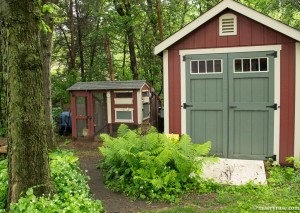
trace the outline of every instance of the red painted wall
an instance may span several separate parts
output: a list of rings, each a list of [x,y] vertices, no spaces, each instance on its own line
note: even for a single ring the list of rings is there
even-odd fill
[[[280,77],[281,81],[280,94],[280,162],[284,162],[286,156],[293,156],[294,150],[294,128],[295,106],[295,40],[292,39],[272,29],[235,12],[227,10],[212,19],[177,42],[168,49],[169,82],[168,86],[169,92],[169,129],[170,133],[181,134],[181,99],[180,95],[181,91],[180,84],[180,61],[179,50],[188,49],[214,48],[229,47],[253,46],[264,45],[273,45],[280,44],[282,45],[280,66],[281,70]],[[218,29],[219,16],[228,12],[234,13],[237,17],[238,27],[238,32],[236,36],[219,36]]]
[[[119,122],[115,122],[115,108],[133,108],[133,121],[135,122],[131,123],[137,125],[138,123],[138,115],[137,110],[138,112],[137,105],[137,90],[133,90],[132,99],[133,97],[133,104],[115,104],[115,103],[114,99],[115,95],[114,91],[111,92],[111,107],[112,123],[117,123]],[[120,91],[122,90],[117,90]]]

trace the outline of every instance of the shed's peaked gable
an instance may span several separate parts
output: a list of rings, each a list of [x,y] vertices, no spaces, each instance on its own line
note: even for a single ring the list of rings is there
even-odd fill
[[[267,156],[275,155],[280,162],[284,163],[287,156],[300,157],[300,104],[300,31],[293,28],[232,0],[225,0],[156,46],[154,52],[163,57],[164,93],[164,129],[165,133],[189,134],[194,141],[215,140],[213,153],[228,157],[263,159]],[[264,73],[239,73],[239,61],[243,61],[243,66],[247,67],[247,61],[256,61],[262,57],[271,69]],[[247,121],[265,117],[254,115],[258,112],[268,114],[268,120],[262,121],[257,120],[256,128],[248,127],[238,124],[239,120]],[[265,94],[266,99],[254,101],[252,94],[256,95]],[[253,118],[237,119],[239,115],[245,115],[249,112]],[[251,131],[255,129],[264,130],[261,135]],[[261,104],[259,110],[254,108]],[[254,136],[259,138],[252,141]],[[264,123],[265,127],[258,127]],[[239,81],[249,82],[243,84]],[[245,98],[244,102],[239,97]],[[269,91],[263,94],[262,91]],[[249,93],[240,91],[250,91]],[[241,137],[242,135],[250,138]]]
[[[300,32],[297,30],[276,20],[254,10],[239,3],[232,0],[224,0],[201,16],[193,21],[177,32],[159,44],[155,47],[154,51],[155,55],[163,53],[161,52],[166,49],[181,39],[189,34],[196,29],[201,26],[220,13],[226,9],[230,9],[239,13],[251,19],[285,35],[297,41],[300,41]]]

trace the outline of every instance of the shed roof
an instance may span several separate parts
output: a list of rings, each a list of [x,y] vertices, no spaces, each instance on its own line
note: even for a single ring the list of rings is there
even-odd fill
[[[300,41],[300,31],[291,27],[263,14],[252,9],[244,5],[233,0],[224,0],[218,4],[214,7],[190,23],[163,41],[155,47],[154,52],[157,55],[175,43],[179,40],[187,35],[191,32],[199,27],[221,12],[228,8],[241,14],[266,26],[270,27],[270,28],[298,41]]]
[[[131,80],[129,81],[107,81],[87,82],[78,82],[73,85],[69,88],[66,90],[70,91],[87,90],[114,90],[121,89],[119,90],[126,89],[139,89],[145,85],[146,84],[147,84],[146,80]]]

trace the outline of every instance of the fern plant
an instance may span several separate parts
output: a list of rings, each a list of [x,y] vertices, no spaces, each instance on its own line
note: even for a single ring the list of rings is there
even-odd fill
[[[142,135],[139,130],[135,131],[129,129],[126,125],[122,124],[118,130],[118,137],[114,138],[106,134],[100,136],[103,141],[103,146],[98,147],[104,158],[100,163],[100,167],[103,171],[105,176],[106,185],[116,191],[121,191],[132,197],[150,200],[167,200],[172,202],[176,201],[179,195],[195,188],[199,185],[199,179],[196,179],[189,174],[193,173],[200,174],[202,162],[208,158],[202,158],[196,161],[196,157],[208,155],[211,147],[211,143],[207,142],[201,145],[192,143],[190,136],[184,135],[177,139],[173,137],[169,137],[165,134],[159,134],[155,128],[151,128],[147,135]]]

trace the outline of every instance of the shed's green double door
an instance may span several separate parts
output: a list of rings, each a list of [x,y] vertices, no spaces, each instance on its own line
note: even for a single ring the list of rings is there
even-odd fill
[[[274,103],[274,57],[271,52],[253,52],[249,53],[212,54],[206,55],[189,55],[185,56],[186,68],[186,102],[183,106],[186,110],[186,126],[187,132],[195,143],[201,143],[208,140],[212,141],[212,153],[222,157],[246,159],[262,159],[273,154],[274,116],[274,110],[278,108]]]

